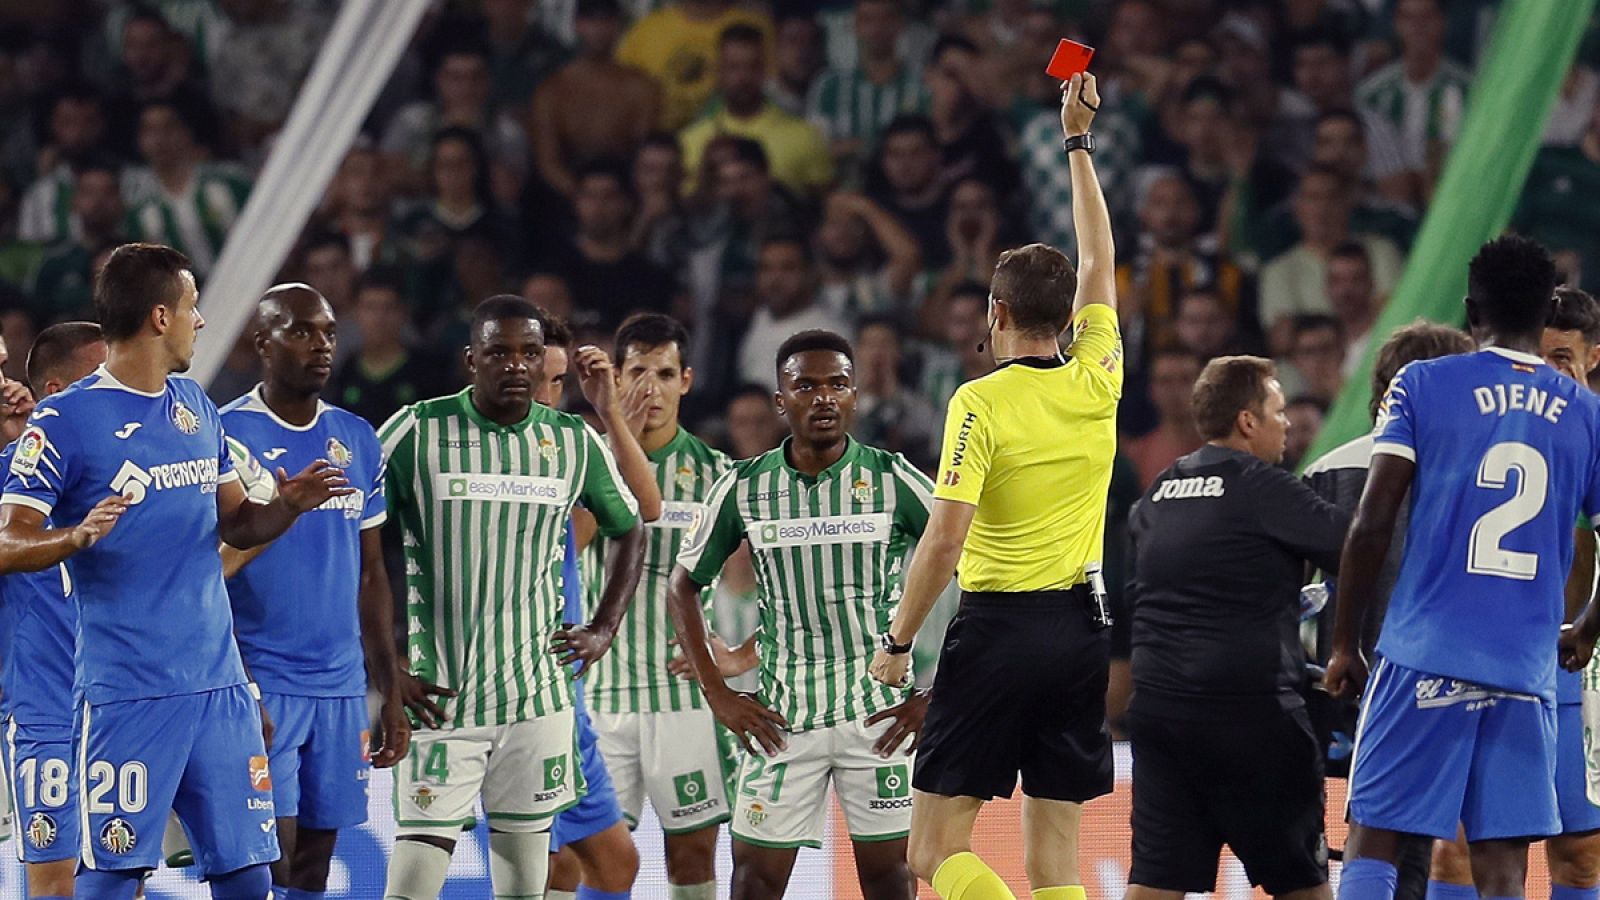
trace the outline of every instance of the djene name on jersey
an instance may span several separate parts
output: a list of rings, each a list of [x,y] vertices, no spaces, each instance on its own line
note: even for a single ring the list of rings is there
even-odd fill
[[[1559,397],[1550,397],[1547,392],[1520,383],[1476,387],[1473,392],[1481,414],[1504,416],[1511,411],[1525,412],[1543,418],[1552,424],[1558,424],[1560,416],[1567,406],[1567,401]]]

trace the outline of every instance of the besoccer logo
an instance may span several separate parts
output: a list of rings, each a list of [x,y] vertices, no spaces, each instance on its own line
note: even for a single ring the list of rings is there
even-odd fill
[[[269,757],[259,755],[249,757],[249,776],[251,785],[254,790],[262,792],[270,791],[272,787],[268,762]]]
[[[99,840],[103,849],[112,854],[123,855],[131,851],[137,845],[137,836],[131,825],[124,818],[116,817],[107,822],[101,830]]]
[[[47,848],[54,844],[58,835],[58,826],[50,815],[43,812],[35,812],[30,818],[25,832],[27,840],[34,848],[42,850]]]
[[[880,799],[891,799],[909,797],[910,790],[907,766],[903,765],[878,767],[876,771],[877,792]]]
[[[182,434],[193,435],[198,432],[200,425],[199,419],[195,413],[182,403],[178,402],[174,406],[172,416],[173,423]]]
[[[545,759],[543,765],[545,790],[559,790],[566,782],[566,754]]]
[[[353,460],[353,452],[335,437],[330,437],[327,442],[326,451],[328,460],[334,465],[340,468],[347,468]]]
[[[705,777],[703,771],[696,771],[691,773],[674,776],[674,786],[679,806],[684,807],[692,806],[705,800],[708,792]]]

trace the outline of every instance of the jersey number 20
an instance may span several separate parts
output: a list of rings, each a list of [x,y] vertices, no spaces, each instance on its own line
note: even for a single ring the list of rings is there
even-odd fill
[[[1543,508],[1547,496],[1548,468],[1545,459],[1535,448],[1521,442],[1504,442],[1492,446],[1484,456],[1478,469],[1476,482],[1479,487],[1491,489],[1506,489],[1509,475],[1514,469],[1518,474],[1514,494],[1479,518],[1471,529],[1467,566],[1469,573],[1529,581],[1536,579],[1539,561],[1537,553],[1509,550],[1502,547],[1501,542],[1507,534],[1535,518]]]

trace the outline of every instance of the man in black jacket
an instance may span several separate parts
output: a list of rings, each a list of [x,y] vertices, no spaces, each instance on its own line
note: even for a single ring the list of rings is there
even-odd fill
[[[1161,473],[1131,516],[1135,563],[1128,592],[1133,608],[1132,698],[1128,722],[1134,757],[1133,859],[1129,900],[1180,900],[1182,893],[1213,891],[1221,846],[1227,844],[1243,863],[1251,881],[1276,898],[1324,900],[1329,897],[1323,805],[1323,752],[1313,734],[1302,697],[1305,658],[1298,634],[1298,590],[1306,560],[1332,572],[1338,564],[1348,517],[1279,467],[1288,430],[1284,397],[1271,361],[1251,356],[1215,358],[1202,372],[1193,396],[1196,423],[1207,444]]]

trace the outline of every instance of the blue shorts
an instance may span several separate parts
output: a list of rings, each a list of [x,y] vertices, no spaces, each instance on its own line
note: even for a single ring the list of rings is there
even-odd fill
[[[614,825],[624,821],[612,781],[598,747],[598,739],[590,719],[580,700],[576,711],[575,727],[582,771],[587,789],[576,804],[558,815],[552,825],[550,850],[553,854],[566,844],[577,842],[601,833]]]
[[[162,860],[162,840],[170,811],[176,811],[193,849],[196,866],[204,876],[218,875],[279,859],[271,780],[257,705],[243,684],[199,693],[83,706],[80,722],[83,738],[78,775],[85,824],[83,864],[94,870],[154,869]]]
[[[9,718],[5,726],[6,746],[5,756],[10,782],[18,855],[24,863],[45,863],[76,859],[79,855],[81,827],[78,804],[78,786],[73,769],[73,738],[71,726],[47,726],[23,725]]]
[[[276,817],[296,818],[300,828],[335,830],[363,823],[367,818],[370,763],[368,714],[364,697],[326,698],[263,693],[262,701],[274,723],[273,743],[268,751]]]
[[[1548,836],[1561,832],[1556,795],[1556,707],[1552,702],[1412,670],[1379,658],[1368,684],[1360,718],[1350,779],[1349,815],[1352,821],[1367,827],[1453,840],[1460,822],[1469,841]]]
[[[1600,830],[1600,808],[1588,800],[1584,739],[1584,727],[1581,702],[1557,705],[1556,791],[1562,834],[1577,834]]]

